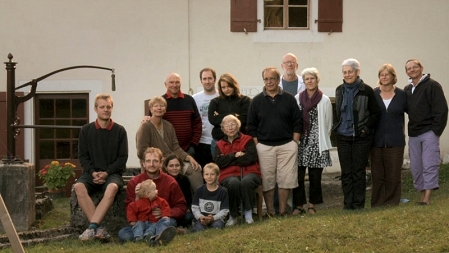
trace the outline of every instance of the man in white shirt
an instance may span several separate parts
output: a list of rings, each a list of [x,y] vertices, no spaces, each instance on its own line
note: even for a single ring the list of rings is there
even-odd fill
[[[200,80],[204,90],[192,95],[195,101],[201,117],[202,121],[202,133],[199,144],[196,151],[197,162],[203,167],[208,163],[213,162],[211,148],[212,137],[211,133],[213,128],[208,119],[208,112],[209,104],[211,100],[219,95],[219,94],[215,87],[216,79],[216,73],[214,69],[210,68],[203,68],[200,72]]]

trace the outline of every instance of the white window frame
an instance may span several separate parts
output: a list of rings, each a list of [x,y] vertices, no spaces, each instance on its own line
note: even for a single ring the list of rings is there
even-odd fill
[[[257,24],[257,32],[252,34],[252,41],[262,43],[285,42],[322,43],[324,40],[324,36],[328,34],[324,33],[318,33],[318,24],[314,21],[318,19],[318,0],[309,0],[309,24],[310,28],[308,30],[300,29],[302,30],[294,29],[284,29],[278,30],[280,29],[272,30],[274,29],[266,30],[264,28],[264,0],[257,0],[257,16],[262,18],[260,18],[262,22]]]

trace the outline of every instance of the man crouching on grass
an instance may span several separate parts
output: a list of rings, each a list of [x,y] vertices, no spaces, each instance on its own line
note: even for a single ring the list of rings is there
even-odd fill
[[[165,245],[171,241],[179,231],[176,228],[177,224],[177,220],[182,220],[186,214],[187,208],[185,199],[181,189],[175,179],[171,176],[162,172],[162,151],[154,147],[150,147],[145,150],[141,164],[145,170],[145,171],[131,179],[127,185],[126,192],[127,196],[125,202],[125,207],[139,199],[136,195],[136,191],[140,190],[140,184],[146,180],[150,179],[156,184],[158,192],[158,196],[166,200],[170,207],[170,219],[156,232],[156,236],[148,236],[147,241],[150,246],[160,246]],[[134,241],[133,229],[132,226],[126,226],[119,231],[118,235],[120,242]],[[156,207],[150,212],[158,219],[163,216],[160,208]]]
[[[99,226],[113,203],[117,193],[123,186],[122,173],[126,168],[126,164],[128,157],[128,148],[127,133],[123,126],[116,123],[111,119],[111,115],[113,107],[113,101],[110,95],[104,94],[96,95],[94,108],[97,115],[96,121],[85,125],[81,128],[78,144],[79,160],[84,172],[76,182],[74,187],[79,205],[89,221],[90,225],[78,238],[83,241],[90,240],[96,238],[106,240],[110,238],[110,236],[104,227]],[[96,208],[89,195],[101,190],[105,194]]]

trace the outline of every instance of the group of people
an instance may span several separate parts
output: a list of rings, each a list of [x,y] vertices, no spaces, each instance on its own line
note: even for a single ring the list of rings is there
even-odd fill
[[[379,86],[373,89],[360,78],[360,63],[354,59],[347,59],[342,63],[343,83],[336,88],[334,111],[330,99],[319,89],[320,75],[316,68],[305,68],[299,76],[297,57],[290,53],[282,57],[282,75],[276,67],[267,67],[262,71],[263,91],[252,99],[240,93],[240,86],[233,74],[225,73],[219,77],[216,88],[216,71],[210,68],[201,69],[199,77],[204,90],[192,96],[181,92],[181,77],[176,73],[168,74],[165,81],[167,91],[164,95],[153,97],[149,102],[149,115],[144,118],[136,134],[136,148],[143,172],[131,179],[126,188],[127,219],[130,225],[120,230],[118,238],[122,241],[146,240],[151,245],[164,245],[188,227],[194,232],[210,227],[221,228],[237,224],[240,211],[246,223],[253,224],[252,211],[255,201],[255,189],[262,185],[268,216],[294,214],[316,213],[316,205],[323,202],[321,179],[323,168],[332,165],[330,135],[332,130],[336,134],[345,210],[364,209],[366,190],[366,167],[370,160],[373,180],[371,207],[399,204],[401,189],[401,170],[405,144],[404,113],[409,115],[409,140],[411,167],[415,188],[421,192],[420,205],[429,204],[432,191],[438,188],[438,170],[440,161],[438,140],[446,125],[448,109],[441,85],[424,72],[421,64],[417,59],[408,60],[405,67],[411,83],[403,90],[395,86],[397,79],[394,67],[387,63],[378,70]],[[121,176],[126,167],[128,156],[127,135],[125,129],[110,118],[114,103],[109,95],[99,95],[95,100],[96,121],[86,125],[80,130],[79,145],[79,157],[83,173],[74,186],[79,204],[91,224],[79,238],[86,241],[95,238],[106,239],[110,237],[101,223],[123,183]],[[97,208],[88,195],[100,190],[105,193]],[[305,187],[306,169],[309,177],[309,197],[307,201]],[[288,210],[287,203],[292,192],[292,211]]]
[[[409,119],[408,126],[410,167],[415,189],[420,191],[420,198],[419,205],[428,205],[433,191],[439,188],[438,181],[438,175],[440,162],[439,139],[447,124],[448,110],[447,102],[441,85],[436,81],[430,78],[430,74],[423,74],[424,68],[418,59],[409,59],[405,65],[405,70],[409,78],[409,83],[403,90],[396,86],[397,78],[396,72],[391,64],[383,64],[378,72],[379,86],[373,89],[360,78],[360,63],[354,59],[348,59],[343,62],[342,67],[344,83],[336,88],[336,117],[333,127],[337,135],[338,154],[342,172],[341,177],[344,196],[344,209],[352,210],[364,208],[366,191],[366,167],[369,159],[371,169],[372,183],[371,207],[388,206],[398,205],[401,197],[401,172],[404,158],[405,136],[405,125],[404,114],[407,113]]]

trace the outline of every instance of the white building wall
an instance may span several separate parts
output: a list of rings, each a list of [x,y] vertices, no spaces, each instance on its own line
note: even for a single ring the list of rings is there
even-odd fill
[[[317,16],[317,0],[311,0],[311,31],[264,31],[262,23],[258,25],[258,33],[230,33],[230,0],[132,0],[128,1],[112,0],[39,0],[1,0],[0,5],[0,61],[6,62],[8,53],[12,53],[18,63],[16,71],[16,84],[23,83],[60,68],[76,65],[95,65],[114,68],[116,73],[117,92],[111,92],[110,72],[85,69],[68,71],[51,77],[45,80],[98,80],[101,84],[102,92],[111,93],[114,99],[113,119],[124,125],[128,132],[130,155],[128,166],[138,166],[135,148],[135,135],[143,113],[143,100],[165,92],[163,81],[169,72],[178,72],[183,79],[183,92],[196,91],[200,85],[198,73],[200,69],[207,66],[215,68],[219,74],[229,72],[235,75],[244,91],[253,92],[262,86],[261,71],[266,65],[280,67],[282,56],[289,51],[298,56],[300,69],[313,66],[319,68],[322,78],[320,85],[329,95],[342,80],[341,63],[345,58],[357,58],[361,63],[361,78],[375,88],[377,80],[377,70],[384,63],[393,63],[398,73],[398,87],[402,88],[408,83],[403,66],[408,58],[418,58],[432,77],[442,84],[447,98],[449,95],[449,78],[446,69],[449,64],[449,30],[445,27],[449,22],[449,3],[444,0],[376,0],[344,0],[343,33],[318,33],[314,21]],[[441,155],[449,162],[449,130],[445,130],[441,139]],[[6,70],[0,71],[0,91],[6,91]],[[257,0],[259,17],[263,20],[263,0]]]

